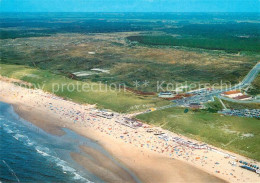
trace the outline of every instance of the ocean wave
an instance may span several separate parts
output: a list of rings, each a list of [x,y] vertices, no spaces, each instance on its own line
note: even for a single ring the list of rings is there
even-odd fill
[[[6,132],[10,134],[14,133],[14,131],[10,129],[9,125],[8,125],[4,122],[6,122],[6,120],[2,122],[4,123],[1,125],[3,125],[2,129]]]
[[[8,128],[3,128],[6,132],[10,134],[14,133],[15,132],[10,129]]]
[[[10,134],[16,133],[20,132],[15,128],[12,126],[12,125],[13,124],[8,121],[9,120],[5,120],[3,124],[2,123],[3,127],[2,129],[6,132]],[[10,123],[11,125],[7,125]],[[7,123],[6,125],[7,122],[8,124]]]
[[[68,166],[67,162],[64,161],[56,157],[57,165],[61,167],[64,172],[65,173],[69,172],[73,174],[74,176],[73,178],[76,180],[81,180],[88,183],[92,183],[92,182],[83,177],[77,173],[77,171],[73,168],[69,166]]]
[[[11,134],[13,138],[22,143],[26,146],[28,146],[34,149],[37,153],[46,158],[47,161],[51,161],[55,163],[57,167],[60,167],[64,174],[65,173],[71,175],[73,179],[77,182],[82,182],[93,183],[80,175],[78,171],[70,166],[69,163],[57,157],[56,153],[51,151],[52,150],[48,148],[41,145],[37,142],[37,138],[34,140],[31,139],[30,136],[25,135],[26,131],[26,128],[24,132],[24,127],[19,124],[21,123],[17,123],[11,120],[5,119],[0,118],[0,123],[1,123],[3,127],[2,129],[9,134]]]
[[[44,156],[50,156],[50,155],[42,151],[37,148],[35,148],[38,153]]]
[[[69,166],[67,162],[55,156],[51,155],[51,152],[49,148],[37,145],[35,145],[36,143],[32,140],[30,140],[28,136],[21,134],[15,132],[19,132],[15,129],[13,129],[7,128],[5,126],[4,130],[8,133],[15,133],[12,137],[19,141],[28,146],[34,146],[35,151],[44,157],[48,158],[47,159],[47,160],[55,162],[57,166],[61,167],[64,173],[70,173],[73,175],[73,179],[76,180],[81,180],[82,182],[86,182],[90,183],[92,182],[79,175],[75,169]]]
[[[27,146],[31,146],[35,145],[35,142],[31,140],[30,140],[28,136],[17,133],[14,135],[12,136],[17,140],[21,142]],[[18,132],[16,131],[9,130],[11,129],[8,130],[13,132],[12,133]]]
[[[21,141],[22,140],[27,140],[28,138],[29,137],[19,134],[15,134],[13,137],[17,140]]]
[[[64,173],[70,173],[72,174],[74,179],[77,180],[81,180],[85,182],[91,183],[92,182],[88,180],[83,177],[77,173],[77,172],[74,168],[70,167],[66,161],[62,160],[59,158],[55,156],[51,155],[51,152],[49,148],[45,147],[44,147],[37,145],[38,146],[34,146],[34,148],[37,152],[38,153],[43,156],[48,158],[47,160],[55,162],[57,166],[61,167]],[[32,146],[36,143],[30,140],[27,136],[20,134],[16,134],[13,136],[16,140],[21,141],[26,145],[28,146]]]
[[[86,179],[77,173],[77,172],[74,168],[70,167],[66,161],[62,160],[59,158],[50,154],[47,154],[51,152],[50,151],[48,148],[44,147],[36,146],[35,148],[37,152],[45,157],[48,157],[48,160],[51,161],[55,162],[57,166],[61,167],[64,173],[69,173],[73,174],[73,178],[76,180],[81,180],[88,183],[92,183],[92,182]]]
[[[82,180],[88,183],[95,183],[91,181],[86,179],[75,172],[74,173],[75,176],[74,177],[75,180]]]

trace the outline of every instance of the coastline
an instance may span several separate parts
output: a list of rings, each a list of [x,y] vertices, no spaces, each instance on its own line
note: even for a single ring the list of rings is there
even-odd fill
[[[207,171],[207,166],[204,168],[196,164],[193,164],[177,157],[170,158],[156,152],[153,152],[148,149],[142,148],[135,145],[127,143],[120,138],[116,138],[111,134],[107,132],[101,126],[94,128],[73,122],[69,118],[63,117],[56,113],[48,109],[50,102],[52,106],[59,106],[65,104],[66,108],[71,108],[72,106],[78,110],[91,110],[94,106],[79,105],[69,101],[62,100],[57,100],[53,98],[49,98],[43,97],[44,93],[40,91],[30,91],[30,97],[27,96],[28,90],[14,85],[8,82],[0,81],[4,87],[0,95],[0,101],[2,101],[13,105],[14,109],[19,116],[39,127],[49,133],[60,136],[64,134],[61,128],[68,128],[81,135],[96,141],[102,146],[117,160],[122,163],[133,172],[143,182],[224,182],[234,182],[235,179],[230,180],[224,174],[213,174],[211,170]],[[116,175],[119,169],[112,163],[106,164],[107,160],[102,162],[99,162],[92,166],[92,173],[102,175],[102,170],[98,171],[99,167],[112,168],[109,176],[103,176],[106,181],[118,179],[121,180],[129,179],[129,176],[123,171],[121,169],[119,175]],[[89,168],[86,162],[90,162],[78,154],[72,153],[71,155],[73,159],[87,169]],[[96,159],[102,158],[101,154],[96,153],[92,150],[81,147],[82,151],[92,155]],[[248,182],[253,182],[257,180],[255,176],[250,172],[245,172],[244,176],[252,179]],[[9,89],[15,86],[17,90],[16,90],[11,93]],[[240,177],[238,182],[243,182]],[[102,120],[99,124],[103,124]],[[132,182],[131,178],[129,182]]]
[[[191,182],[189,181],[198,182],[226,182],[201,170],[197,168],[184,163],[178,160],[169,159],[161,156],[159,156],[155,153],[146,152],[142,151],[137,148],[135,149],[127,147],[127,145],[123,143],[117,142],[110,137],[106,137],[101,134],[85,129],[84,132],[78,127],[71,127],[67,126],[65,121],[61,120],[54,116],[47,115],[42,111],[34,109],[23,104],[9,103],[9,104],[13,105],[15,111],[19,116],[28,121],[32,123],[45,131],[54,135],[62,136],[65,133],[60,129],[63,127],[69,128],[80,135],[85,136],[97,142],[116,158],[118,160],[124,164],[128,168],[135,173],[138,178],[143,182],[149,183],[154,182]],[[89,161],[86,161],[85,158],[78,154],[72,153],[72,157],[77,163],[81,165],[94,174],[98,175],[102,177],[109,182],[109,180],[119,179],[118,177],[108,176],[101,175],[105,172],[102,170],[93,170],[100,168],[95,164],[90,168],[88,168],[89,164],[88,165]],[[153,167],[159,163],[157,162],[161,162],[158,167]],[[59,125],[64,123],[65,126]],[[114,143],[113,147],[110,143]],[[96,155],[95,159],[99,157]]]

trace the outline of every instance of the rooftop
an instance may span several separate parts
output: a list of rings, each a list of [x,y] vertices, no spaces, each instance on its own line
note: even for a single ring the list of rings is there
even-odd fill
[[[232,90],[234,91],[228,91],[223,93],[223,94],[228,95],[241,93],[241,92],[237,90]]]
[[[241,95],[243,96],[239,96],[232,98],[234,99],[238,99],[238,100],[250,98],[252,97],[247,95]]]

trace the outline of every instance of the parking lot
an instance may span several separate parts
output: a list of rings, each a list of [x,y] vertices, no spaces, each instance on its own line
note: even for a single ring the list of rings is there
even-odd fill
[[[241,110],[236,109],[230,110],[232,109],[225,109],[227,110],[219,111],[219,113],[226,115],[233,116],[246,117],[255,118],[259,118],[260,120],[260,109],[250,109],[252,110],[246,109],[239,109]]]

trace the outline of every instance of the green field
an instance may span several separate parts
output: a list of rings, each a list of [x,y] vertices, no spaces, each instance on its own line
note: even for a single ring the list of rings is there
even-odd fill
[[[260,160],[260,121],[256,119],[250,118],[245,118],[229,116],[223,116],[219,114],[202,111],[198,112],[190,111],[188,113],[184,113],[184,108],[171,108],[166,110],[156,111],[151,113],[138,115],[137,118],[143,121],[156,126],[161,126],[165,129],[196,139],[221,148],[235,152],[254,159]]]
[[[64,76],[54,74],[47,71],[34,69],[25,66],[11,65],[0,64],[0,75],[8,77],[22,80],[33,84],[38,88],[45,90],[43,91],[53,92],[57,95],[80,103],[95,104],[100,108],[104,108],[113,110],[119,112],[130,112],[147,109],[151,107],[166,105],[170,102],[161,100],[156,97],[152,97],[138,96],[128,92],[121,90],[120,92],[118,88],[116,91],[113,87],[110,91],[108,87],[107,91],[103,83],[100,90],[100,85],[97,85],[97,83],[85,82],[78,81],[67,78]],[[75,90],[71,92],[70,91],[71,88],[67,86],[72,85],[78,85],[80,90]],[[82,91],[82,87],[85,83],[86,87],[86,92]],[[57,85],[54,84],[60,84],[59,91]],[[62,90],[61,84],[64,84],[63,91]],[[93,86],[93,89],[89,88]]]

